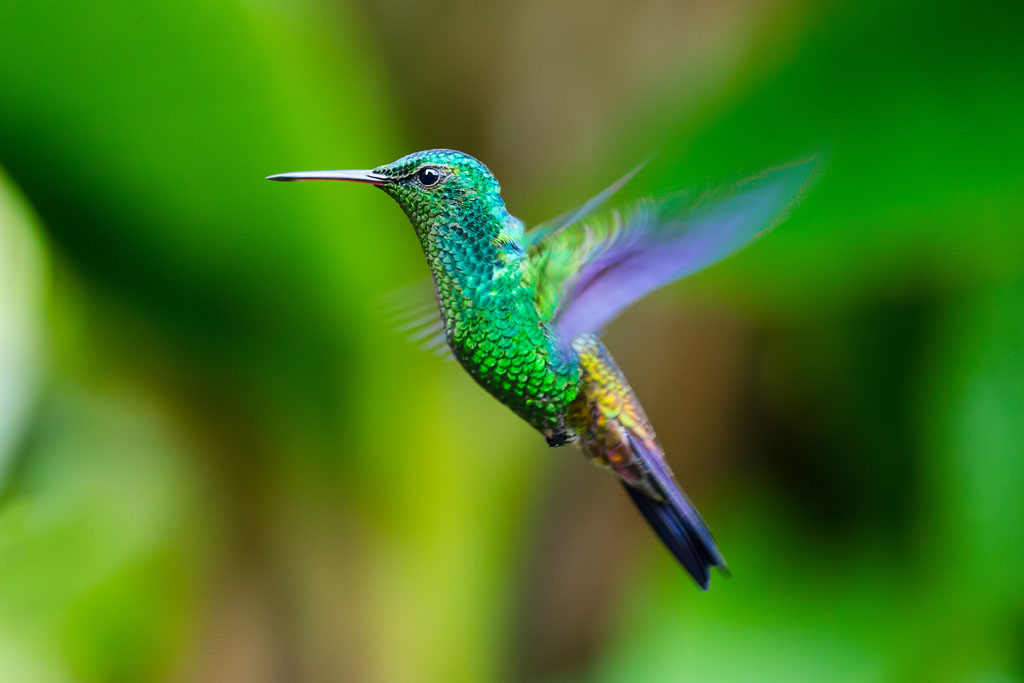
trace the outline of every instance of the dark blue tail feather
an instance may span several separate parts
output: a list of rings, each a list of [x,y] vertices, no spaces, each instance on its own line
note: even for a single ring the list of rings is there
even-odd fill
[[[706,526],[694,507],[682,496],[671,496],[668,502],[657,501],[640,491],[624,484],[625,489],[647,521],[667,547],[704,591],[708,589],[710,577],[710,567],[724,567],[725,563],[716,546]],[[688,509],[680,509],[680,506],[688,506]]]

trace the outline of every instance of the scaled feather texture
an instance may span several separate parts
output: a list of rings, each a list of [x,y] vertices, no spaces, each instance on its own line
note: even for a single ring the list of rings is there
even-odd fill
[[[482,387],[540,432],[553,447],[577,440],[588,459],[616,476],[653,530],[702,589],[708,588],[711,568],[726,565],[706,524],[676,481],[642,406],[599,337],[605,325],[631,304],[659,287],[721,260],[767,230],[796,197],[814,168],[813,160],[773,170],[718,193],[693,196],[679,193],[598,212],[611,196],[640,171],[640,165],[578,208],[526,232],[522,223],[507,211],[496,179],[480,161],[455,150],[427,150],[369,171],[316,171],[273,176],[279,180],[339,180],[377,185],[398,202],[415,228],[432,274],[432,283],[402,289],[388,307],[399,330],[420,347],[455,358]]]

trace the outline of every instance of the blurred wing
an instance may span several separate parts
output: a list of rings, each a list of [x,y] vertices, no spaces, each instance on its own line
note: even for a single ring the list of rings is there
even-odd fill
[[[591,218],[567,229],[561,229],[530,245],[528,255],[538,309],[543,317],[552,321],[563,340],[570,340],[580,333],[597,332],[630,304],[656,289],[725,258],[768,229],[804,186],[816,163],[812,160],[771,171],[734,187],[728,194],[692,201],[680,194],[660,200],[645,200],[595,219]]]
[[[454,358],[449,348],[432,281],[428,279],[416,282],[384,295],[381,300],[381,310],[397,332],[405,336],[406,340],[417,345],[421,349],[443,357],[447,360]]]
[[[578,208],[563,214],[555,218],[536,225],[525,238],[527,248],[577,223],[582,219],[589,215],[606,201],[610,197],[616,193],[636,175],[647,164],[646,160],[636,166],[623,176]]]

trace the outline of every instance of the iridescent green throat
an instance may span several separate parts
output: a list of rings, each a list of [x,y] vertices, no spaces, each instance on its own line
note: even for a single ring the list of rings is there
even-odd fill
[[[479,384],[555,443],[567,437],[564,421],[568,405],[578,394],[579,371],[576,361],[557,342],[547,320],[543,319],[535,306],[533,283],[527,280],[522,223],[507,212],[498,183],[482,163],[463,154],[434,150],[413,155],[373,171],[393,180],[380,186],[402,206],[418,235],[435,283],[438,302],[447,338],[454,355]],[[415,176],[428,163],[445,175],[435,186],[424,187]]]

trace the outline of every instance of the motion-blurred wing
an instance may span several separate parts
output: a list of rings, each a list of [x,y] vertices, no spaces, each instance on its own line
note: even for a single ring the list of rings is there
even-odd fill
[[[428,279],[410,284],[381,297],[380,310],[398,333],[402,334],[408,341],[417,345],[420,349],[448,359],[454,359],[448,345],[443,323],[438,307],[433,283]]]
[[[809,161],[774,170],[740,184],[724,195],[708,196],[693,201],[680,194],[660,200],[646,200],[552,233],[528,247],[537,307],[544,317],[553,321],[563,340],[570,340],[580,333],[597,332],[631,303],[660,287],[725,258],[771,226],[774,219],[794,200],[816,163]]]
[[[589,215],[599,207],[610,197],[616,193],[636,175],[646,165],[647,160],[637,165],[626,174],[576,209],[565,213],[555,218],[536,225],[525,237],[528,248],[561,231],[576,224],[581,220]]]

